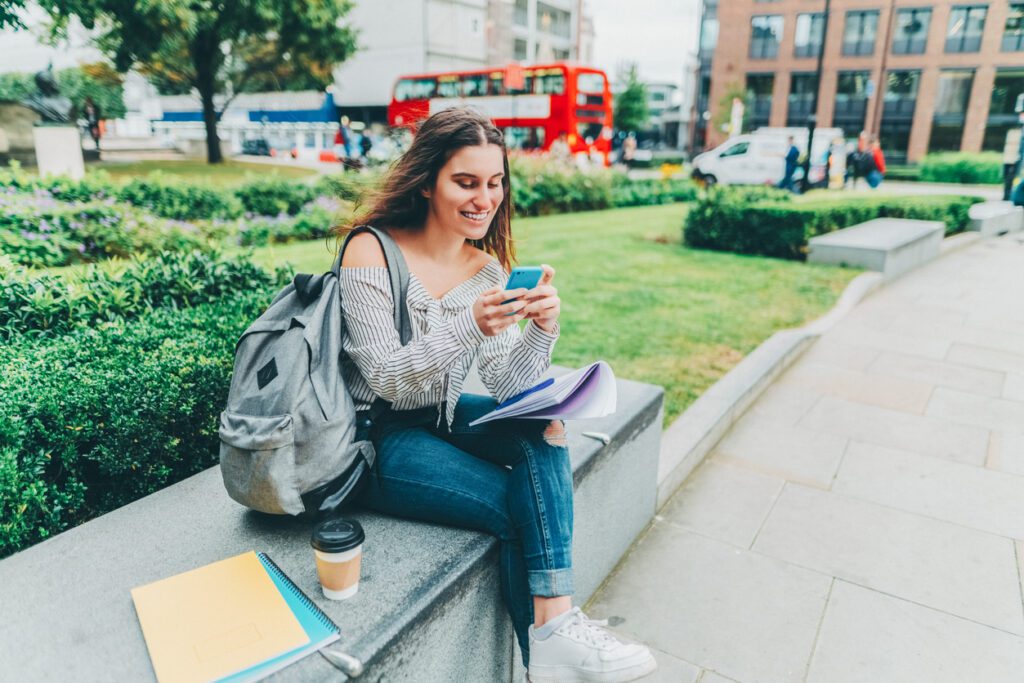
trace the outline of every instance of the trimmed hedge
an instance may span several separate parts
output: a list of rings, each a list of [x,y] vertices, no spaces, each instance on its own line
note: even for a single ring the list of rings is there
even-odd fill
[[[91,266],[80,276],[70,281],[55,275],[28,276],[25,270],[0,263],[0,340],[8,341],[18,338],[43,338],[67,333],[77,325],[94,325],[114,320],[136,318],[156,308],[187,308],[218,301],[239,292],[264,291],[285,286],[290,277],[286,267],[270,273],[252,263],[246,257],[229,259],[216,252],[210,253],[164,253],[131,262],[121,273],[113,274]]]
[[[971,184],[1002,184],[1002,159],[1000,154],[995,152],[985,153],[938,153],[926,155],[920,165],[920,180],[925,181]]]
[[[143,179],[134,179],[118,190],[118,196],[121,200],[146,209],[160,216],[181,220],[211,219],[216,218],[227,219],[236,218],[242,215],[243,211],[242,203],[229,191],[219,190],[208,186],[182,182],[156,172]]]
[[[810,198],[798,201],[779,198],[749,202],[741,193],[716,188],[701,198],[688,214],[684,226],[684,243],[689,247],[710,249],[791,259],[805,259],[809,238],[880,217],[895,217],[945,221],[947,234],[964,231],[969,223],[968,208],[981,199],[974,197],[936,195],[905,197],[860,197],[836,200],[827,199],[815,200]]]
[[[270,303],[272,292],[248,290],[216,302],[182,310],[159,309],[132,323],[116,319],[44,342],[26,337],[0,345],[0,365],[5,369],[0,378],[0,558],[213,466],[218,459],[217,418],[227,398],[235,343],[248,324]]]
[[[313,186],[287,180],[272,175],[265,178],[252,180],[235,189],[234,193],[240,201],[246,212],[267,216],[276,216],[280,214],[295,215],[308,203],[314,200],[319,193]]]

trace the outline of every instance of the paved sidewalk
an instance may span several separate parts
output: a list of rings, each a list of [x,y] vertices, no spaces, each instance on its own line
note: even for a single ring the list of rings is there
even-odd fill
[[[1024,243],[1010,236],[973,244],[903,278],[869,297],[821,339],[762,395],[673,498],[590,606],[591,617],[608,618],[615,630],[655,647],[661,670],[644,681],[759,682],[1019,682],[1024,680],[1024,609],[1021,578],[1024,571]]]

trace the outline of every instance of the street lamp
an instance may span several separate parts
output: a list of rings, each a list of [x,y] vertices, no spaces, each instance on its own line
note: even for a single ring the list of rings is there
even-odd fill
[[[822,34],[817,57],[816,81],[810,114],[808,118],[808,129],[807,148],[803,166],[802,192],[809,188],[809,179],[813,138],[816,125],[816,117],[822,82],[823,58],[827,36],[831,0],[825,0],[822,25]]]

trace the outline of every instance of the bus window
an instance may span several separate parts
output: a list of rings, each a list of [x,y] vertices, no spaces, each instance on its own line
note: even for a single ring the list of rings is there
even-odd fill
[[[437,96],[443,98],[454,98],[459,97],[459,81],[457,76],[443,76],[438,79],[437,92]]]
[[[395,90],[394,99],[400,103],[412,98],[414,83],[411,79],[400,79],[396,85]]]
[[[536,94],[541,94],[560,95],[565,93],[565,77],[561,72],[549,73],[545,75],[535,77],[533,91]]]
[[[474,97],[487,95],[488,78],[486,74],[473,74],[471,75],[466,75],[462,77],[462,96],[467,97]]]
[[[509,127],[504,129],[504,133],[506,146],[510,149],[517,149],[526,151],[533,150],[539,150],[543,148],[545,140],[545,131],[543,127]]]
[[[492,72],[490,75],[490,95],[501,95],[505,94],[504,87],[504,76],[502,72]]]
[[[595,143],[600,135],[603,127],[601,123],[591,123],[581,122],[577,124],[577,132],[580,138],[588,144]]]
[[[577,91],[584,93],[603,94],[605,86],[605,79],[602,74],[592,73],[579,73],[577,76]]]
[[[505,94],[527,94],[532,92],[533,89],[534,75],[528,75],[524,77],[524,87],[521,89],[515,89],[507,88]]]
[[[395,92],[395,100],[401,102],[412,100],[429,99],[434,97],[437,84],[434,78],[421,78],[419,79],[400,79],[396,85]]]

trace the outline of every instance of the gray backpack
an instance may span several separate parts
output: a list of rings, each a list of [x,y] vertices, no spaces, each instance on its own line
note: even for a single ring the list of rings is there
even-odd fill
[[[330,271],[319,276],[300,274],[278,294],[265,312],[246,329],[236,346],[234,367],[226,409],[221,413],[219,426],[221,471],[228,494],[244,506],[267,513],[295,515],[333,510],[357,491],[376,456],[371,442],[355,440],[357,426],[354,403],[342,379],[342,324],[340,268],[345,247],[354,235],[369,231],[380,241],[389,270],[395,307],[395,323],[404,346],[412,337],[406,303],[409,275],[402,253],[387,233],[365,225],[349,234]],[[389,406],[379,398],[371,409],[370,420]]]

